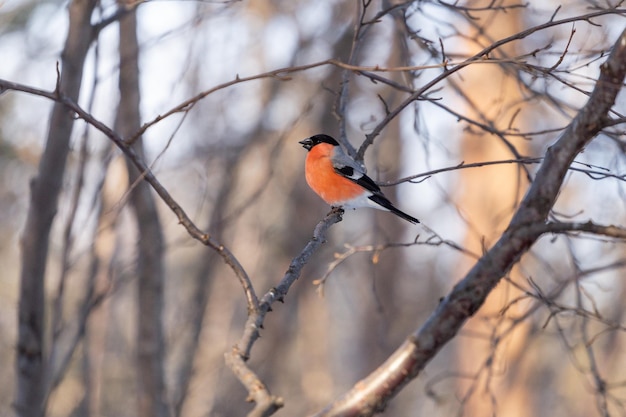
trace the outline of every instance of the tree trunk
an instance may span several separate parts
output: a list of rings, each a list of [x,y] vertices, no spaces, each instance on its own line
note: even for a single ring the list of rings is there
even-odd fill
[[[21,243],[22,248],[18,324],[18,336],[16,360],[16,371],[17,377],[14,406],[18,415],[24,417],[39,416],[45,414],[43,407],[45,394],[46,374],[44,355],[44,333],[45,275],[51,225],[56,213],[69,147],[70,138],[74,122],[74,114],[63,104],[58,102],[53,105],[45,148],[40,161],[38,175],[31,181],[31,199]],[[82,79],[84,62],[93,37],[93,30],[90,21],[96,0],[75,0],[69,6],[69,29],[61,60],[61,72],[57,87],[58,92],[74,101],[78,100]]]
[[[163,417],[168,415],[164,373],[164,342],[162,325],[164,272],[163,267],[163,238],[156,205],[148,184],[142,180],[141,174],[131,162],[127,161],[131,191],[130,200],[135,212],[138,226],[137,265],[138,287],[138,313],[137,352],[139,417]],[[139,49],[136,31],[137,27],[136,13],[132,11],[120,19],[120,77],[119,81],[120,99],[116,121],[116,129],[122,137],[128,138],[140,129],[140,117],[139,106],[140,100],[138,59]],[[143,156],[142,140],[138,139],[133,146],[138,154]]]
[[[458,380],[465,415],[484,415],[492,413],[512,417],[520,417],[533,414],[528,398],[528,391],[525,384],[517,383],[510,388],[501,370],[514,363],[525,343],[529,322],[520,323],[516,330],[498,342],[501,334],[510,323],[507,318],[518,313],[518,304],[507,310],[506,316],[499,313],[517,294],[511,294],[511,285],[500,285],[491,293],[478,313],[465,325],[464,332],[471,336],[463,338],[458,353],[459,372],[472,375],[473,378]],[[481,254],[495,243],[509,222],[528,185],[524,173],[517,165],[509,164],[460,171],[460,180],[458,204],[468,222],[464,246],[474,253]],[[489,120],[497,121],[494,125],[495,129],[505,130],[514,117],[516,106],[521,100],[517,78],[499,66],[482,66],[478,65],[464,69],[458,88],[464,92],[467,115],[474,120],[485,122]],[[508,143],[498,136],[472,128],[466,130],[462,138],[460,159],[467,163],[511,159],[517,157],[510,150],[511,145],[521,154],[528,154],[528,141],[507,137]],[[521,12],[510,11],[506,13],[492,12],[492,24],[483,26],[489,29],[480,33],[476,30],[475,37],[485,45],[521,30]],[[514,46],[510,46],[497,51],[500,55],[515,56]],[[459,275],[464,275],[475,261],[468,259],[468,263],[461,263]],[[472,41],[465,44],[470,55],[479,47]],[[509,273],[513,276],[517,273],[515,268]]]

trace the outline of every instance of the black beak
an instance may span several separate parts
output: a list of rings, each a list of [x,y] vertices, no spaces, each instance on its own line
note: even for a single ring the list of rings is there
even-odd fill
[[[308,151],[313,147],[313,143],[311,139],[309,138],[308,138],[298,142]]]

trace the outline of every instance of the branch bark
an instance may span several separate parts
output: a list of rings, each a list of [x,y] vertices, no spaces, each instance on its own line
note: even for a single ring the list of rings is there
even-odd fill
[[[611,124],[609,113],[626,77],[626,29],[617,40],[608,59],[601,67],[600,76],[588,101],[553,146],[549,147],[534,181],[506,230],[498,241],[475,265],[442,301],[423,326],[409,336],[401,346],[374,372],[359,382],[347,393],[320,412],[315,416],[369,416],[384,410],[388,402],[409,382],[414,379],[443,346],[454,337],[466,320],[479,309],[490,292],[522,256],[546,230],[536,227],[545,223],[557,197],[568,169],[577,154],[606,126]]]
[[[16,359],[16,385],[14,406],[18,415],[24,417],[39,416],[44,414],[46,375],[44,355],[44,301],[45,275],[51,225],[56,214],[69,147],[69,143],[74,123],[73,113],[62,102],[56,102],[52,109],[45,148],[40,161],[38,175],[31,181],[31,199],[21,243],[21,267],[18,322],[18,335]],[[96,0],[74,0],[69,5],[69,29],[61,60],[61,70],[56,90],[74,101],[78,100],[82,79],[84,62],[93,37],[93,29],[90,23],[91,16],[96,3]]]

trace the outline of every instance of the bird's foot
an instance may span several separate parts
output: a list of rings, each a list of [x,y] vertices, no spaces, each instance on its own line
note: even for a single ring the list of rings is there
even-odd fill
[[[344,208],[340,206],[332,206],[329,214],[337,214],[340,216],[340,220],[345,212]]]

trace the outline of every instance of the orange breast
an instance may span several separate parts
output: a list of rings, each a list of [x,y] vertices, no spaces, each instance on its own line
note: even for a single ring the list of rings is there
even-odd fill
[[[340,205],[358,196],[363,193],[364,189],[355,183],[335,172],[330,157],[334,146],[323,143],[317,145],[311,149],[307,155],[305,166],[305,174],[306,180],[311,189],[314,191],[327,203],[335,206]]]

